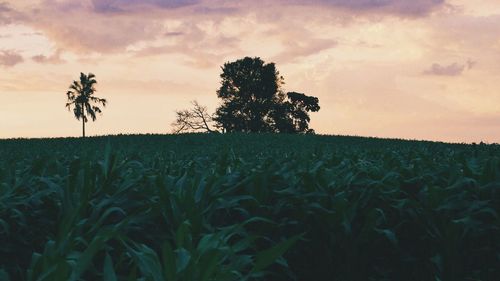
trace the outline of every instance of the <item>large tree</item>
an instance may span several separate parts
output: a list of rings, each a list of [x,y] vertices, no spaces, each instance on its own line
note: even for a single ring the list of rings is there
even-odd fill
[[[224,132],[269,132],[292,133],[302,133],[313,132],[308,125],[310,120],[309,113],[320,110],[318,98],[294,92],[284,93],[282,87],[284,80],[277,70],[274,63],[266,63],[258,57],[254,58],[246,57],[237,61],[225,63],[222,69],[221,80],[221,86],[216,95],[223,101],[216,111],[214,119],[218,127],[222,128]]]
[[[108,100],[96,97],[94,95],[96,91],[95,85],[97,82],[94,74],[90,73],[87,75],[81,72],[79,81],[74,81],[69,87],[69,89],[66,94],[67,96],[67,101],[66,106],[70,111],[72,107],[74,115],[77,120],[82,120],[82,135],[85,139],[85,123],[88,122],[88,116],[95,122],[97,113],[102,113],[102,111],[99,107],[99,105],[106,106]]]

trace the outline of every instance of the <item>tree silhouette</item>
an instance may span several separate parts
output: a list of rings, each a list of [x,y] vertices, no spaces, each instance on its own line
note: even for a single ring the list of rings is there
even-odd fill
[[[308,133],[315,132],[308,126],[310,119],[308,112],[315,112],[320,110],[318,98],[307,96],[301,93],[291,92],[284,94],[282,90],[284,79],[277,70],[274,63],[266,63],[258,57],[254,58],[246,57],[236,61],[224,64],[221,76],[222,80],[220,88],[217,92],[217,96],[222,99],[222,104],[216,111],[214,119],[219,127],[226,132],[268,132],[291,133]]]
[[[77,120],[82,120],[82,135],[85,139],[85,123],[88,122],[88,115],[95,122],[97,113],[102,113],[102,110],[97,106],[101,104],[104,108],[107,103],[107,99],[100,98],[93,96],[96,91],[95,86],[96,82],[94,74],[90,73],[87,75],[81,72],[79,81],[74,81],[69,87],[69,89],[66,94],[67,96],[67,100],[66,107],[70,110],[73,108],[74,115]]]
[[[193,109],[188,109],[176,111],[176,121],[172,123],[173,129],[173,133],[177,134],[181,133],[202,131],[209,132],[219,132],[215,129],[212,129],[210,125],[213,121],[212,115],[208,114],[206,106],[202,106],[196,101],[192,101]]]
[[[319,98],[307,96],[301,93],[293,92],[289,92],[286,94],[287,100],[280,103],[275,107],[280,109],[274,116],[274,126],[279,132],[290,133],[314,133],[314,129],[309,129],[309,122],[312,120],[309,116],[309,112],[315,112],[319,111]]]

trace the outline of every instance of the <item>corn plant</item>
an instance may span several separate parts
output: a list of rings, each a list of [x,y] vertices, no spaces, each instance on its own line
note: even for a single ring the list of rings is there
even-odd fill
[[[185,135],[154,135],[116,136],[81,139],[1,140],[0,148],[0,280],[165,280],[169,281],[294,280],[483,280],[500,280],[500,146],[456,144],[332,136],[256,134],[189,134]]]

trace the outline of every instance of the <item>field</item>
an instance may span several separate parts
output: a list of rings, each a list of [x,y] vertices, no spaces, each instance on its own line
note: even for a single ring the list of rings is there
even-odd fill
[[[500,145],[473,145],[331,136],[297,135],[191,134],[187,135],[120,136],[79,139],[1,140],[0,148],[0,280],[48,280],[52,281],[85,280],[219,281],[234,280],[332,280],[347,281],[384,280],[447,281],[468,280],[498,281],[500,275]]]

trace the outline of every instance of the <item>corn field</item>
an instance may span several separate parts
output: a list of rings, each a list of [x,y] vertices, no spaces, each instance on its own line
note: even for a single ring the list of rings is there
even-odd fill
[[[97,137],[85,139],[0,140],[0,280],[59,281],[75,280],[214,281],[249,280],[330,280],[347,281],[385,280],[446,281],[468,280],[500,281],[500,145],[473,145],[316,135],[186,134]]]

